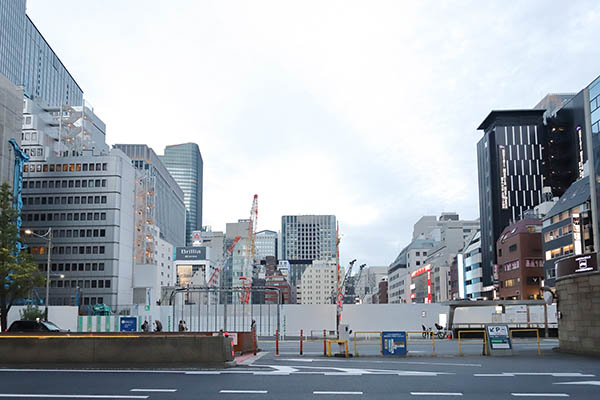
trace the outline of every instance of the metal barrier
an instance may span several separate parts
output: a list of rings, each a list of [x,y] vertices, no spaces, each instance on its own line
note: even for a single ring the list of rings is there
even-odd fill
[[[535,332],[536,334],[536,338],[538,349],[538,355],[542,356],[541,355],[541,347],[540,343],[539,330],[537,329],[509,329],[509,334],[511,342],[512,343],[514,344],[513,337],[513,332]]]
[[[487,355],[487,334],[485,330],[471,330],[467,331],[458,331],[458,355],[462,355],[462,352],[461,333],[483,333],[483,342],[484,352],[483,350],[484,355]],[[476,343],[477,345],[480,343]],[[471,344],[473,343],[468,343]]]
[[[406,331],[407,339],[407,354],[408,352],[408,344],[412,343],[415,344],[419,343],[420,344],[427,344],[430,342],[429,338],[431,339],[432,353],[433,356],[436,356],[435,343],[435,335],[433,332],[429,331]],[[417,340],[410,340],[410,336],[411,332],[413,334],[420,334],[424,340],[420,340],[416,339]]]
[[[382,355],[382,331],[355,331],[354,334],[354,355],[358,357],[357,344],[357,334],[362,334],[360,333],[367,334],[378,334],[379,336],[380,355],[381,353]]]
[[[348,340],[327,340],[328,350],[328,357],[331,357],[331,344],[333,343],[337,343],[344,344],[345,348],[345,356],[348,357]]]

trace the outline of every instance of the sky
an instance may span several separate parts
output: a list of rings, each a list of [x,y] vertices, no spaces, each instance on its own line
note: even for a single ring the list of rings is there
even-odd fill
[[[531,108],[548,93],[578,92],[600,74],[600,1],[558,1],[307,1],[101,0],[28,0],[28,14],[83,90],[85,98],[107,125],[107,143],[146,143],[161,155],[166,145],[188,142],[198,143],[204,162],[204,197],[203,222],[216,231],[225,229],[225,223],[249,217],[253,194],[258,194],[258,229],[281,230],[281,215],[336,214],[342,236],[340,248],[342,265],[353,259],[368,265],[389,265],[411,238],[413,225],[421,216],[456,211],[465,220],[479,217],[476,153],[476,144],[482,135],[476,128],[492,109]]]

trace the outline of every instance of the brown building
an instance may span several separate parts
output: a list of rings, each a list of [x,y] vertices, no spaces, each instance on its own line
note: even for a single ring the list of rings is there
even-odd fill
[[[374,295],[373,303],[382,304],[387,304],[388,302],[388,283],[387,279],[379,282],[378,287],[378,293]]]
[[[541,286],[544,274],[541,231],[542,225],[541,220],[534,218],[525,218],[510,225],[504,229],[497,243],[498,275],[500,284],[499,293],[500,299],[537,299],[542,298]]]

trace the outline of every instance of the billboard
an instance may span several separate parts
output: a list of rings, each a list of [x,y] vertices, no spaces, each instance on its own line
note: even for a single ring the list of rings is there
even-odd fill
[[[176,247],[175,256],[175,261],[186,261],[207,260],[207,251],[206,247],[197,247],[188,246],[184,247]]]

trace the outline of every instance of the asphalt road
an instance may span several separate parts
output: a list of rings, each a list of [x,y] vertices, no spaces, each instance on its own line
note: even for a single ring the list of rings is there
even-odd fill
[[[542,356],[524,354],[505,357],[464,356],[460,357],[430,357],[426,356],[402,358],[362,357],[345,359],[290,355],[275,356],[272,352],[265,352],[244,361],[244,365],[231,368],[204,370],[60,370],[28,370],[0,369],[0,398],[113,399],[258,399],[430,399],[438,398],[485,399],[546,398],[569,397],[575,399],[600,399],[600,362],[596,359],[561,354],[546,350]]]

